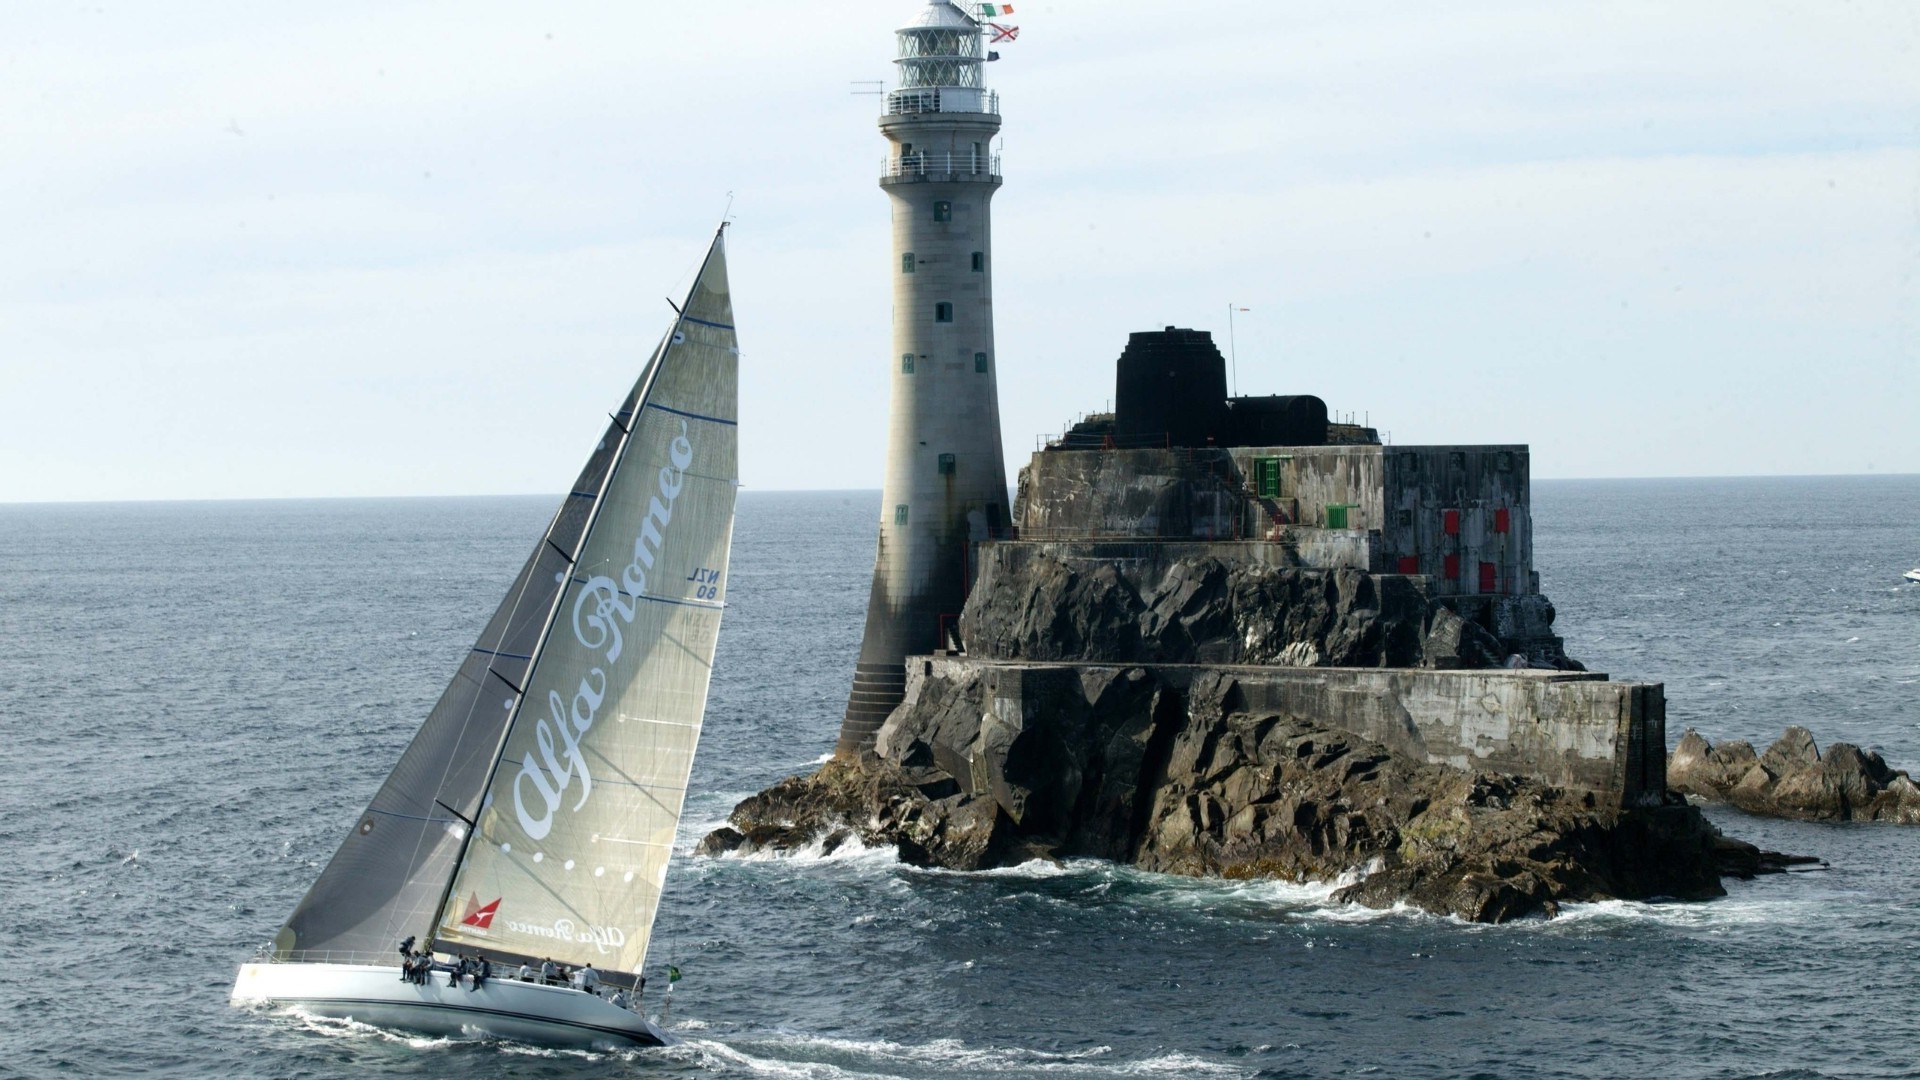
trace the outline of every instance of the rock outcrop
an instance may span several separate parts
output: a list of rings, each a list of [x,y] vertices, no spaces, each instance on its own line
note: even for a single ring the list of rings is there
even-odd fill
[[[1817,821],[1884,821],[1920,825],[1920,789],[1906,772],[1890,768],[1879,753],[1842,742],[1832,744],[1822,755],[1808,729],[1792,725],[1762,754],[1745,741],[1729,741],[1716,747],[1690,728],[1668,758],[1668,790],[1707,801],[1728,803],[1753,814]]]
[[[910,863],[971,870],[1040,858],[1097,857],[1180,874],[1329,881],[1357,875],[1337,896],[1376,907],[1401,903],[1485,923],[1556,912],[1560,903],[1613,898],[1722,896],[1719,874],[1777,870],[1781,859],[1720,835],[1694,808],[1680,803],[1627,810],[1596,805],[1594,796],[1521,779],[1414,762],[1307,718],[1246,710],[1230,673],[1202,674],[1183,695],[1142,667],[1089,671],[1040,707],[1010,716],[996,710],[986,664],[962,678],[933,677],[882,728],[874,753],[831,762],[811,776],[792,778],[738,805],[728,826],[705,838],[702,851],[791,850],[817,843],[891,844]]]
[[[982,560],[982,576],[962,615],[961,632],[971,654],[1003,659],[1103,663],[1274,664],[1303,667],[1498,668],[1529,647],[1505,640],[1427,591],[1424,578],[1373,574],[1354,569],[1310,570],[1194,554],[1132,567],[1142,559],[1067,557],[1046,550],[1020,550],[1023,546],[997,551]],[[1528,597],[1546,613],[1534,620],[1550,624],[1552,606],[1539,597]],[[1581,670],[1556,650],[1552,665]]]

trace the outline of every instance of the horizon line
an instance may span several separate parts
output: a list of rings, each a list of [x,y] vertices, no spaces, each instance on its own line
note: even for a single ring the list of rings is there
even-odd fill
[[[46,506],[90,506],[219,503],[352,501],[561,497],[564,492],[527,491],[519,492],[289,495],[194,496],[144,498],[92,498],[21,500],[0,500],[0,508]],[[1881,478],[1894,479],[1920,477],[1920,472],[1872,472],[1842,473],[1704,474],[1644,476],[1563,476],[1530,478],[1530,483],[1739,480],[1792,480]],[[813,494],[881,494],[881,487],[839,488],[756,488],[742,483],[738,489],[744,493]]]

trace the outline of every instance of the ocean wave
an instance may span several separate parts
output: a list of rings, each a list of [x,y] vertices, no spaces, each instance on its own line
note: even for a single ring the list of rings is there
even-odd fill
[[[713,857],[713,861],[741,863],[770,863],[793,864],[826,863],[872,863],[878,865],[898,865],[898,850],[891,845],[867,845],[856,836],[848,836],[831,851],[827,850],[828,833],[818,834],[803,847],[783,851],[763,850],[742,853],[738,852],[724,853]]]
[[[899,1069],[911,1076],[981,1075],[1162,1076],[1237,1078],[1256,1076],[1254,1070],[1175,1051],[1133,1060],[1115,1060],[1111,1046],[1099,1045],[1075,1051],[1053,1052],[1020,1048],[970,1046],[961,1039],[943,1038],[920,1044],[814,1036],[794,1036],[754,1047],[751,1053],[738,1046],[704,1042],[699,1045],[730,1062],[749,1066],[767,1075],[802,1077],[892,1077]]]

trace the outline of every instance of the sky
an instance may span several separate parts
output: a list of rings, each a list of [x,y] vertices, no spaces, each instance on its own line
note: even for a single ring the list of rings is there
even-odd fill
[[[741,348],[742,482],[750,489],[878,488],[890,365],[888,202],[876,185],[884,150],[866,80],[890,80],[894,30],[921,0],[690,4],[445,2],[82,4],[13,0],[0,41],[0,502],[525,493],[564,489],[655,342],[724,212]],[[1019,36],[986,71],[1002,98],[1004,186],[993,200],[996,355],[1009,469],[1082,413],[1105,409],[1127,333],[1173,325],[1214,331],[1242,393],[1313,393],[1397,443],[1528,442],[1536,478],[1920,472],[1920,4],[1888,2],[1426,3],[1015,1]]]

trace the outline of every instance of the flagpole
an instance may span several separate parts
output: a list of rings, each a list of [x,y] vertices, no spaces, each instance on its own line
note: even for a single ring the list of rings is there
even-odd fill
[[[1232,396],[1237,397],[1237,345],[1234,327],[1234,315],[1235,305],[1232,301],[1228,303],[1230,346],[1230,362],[1232,366],[1233,376]]]

